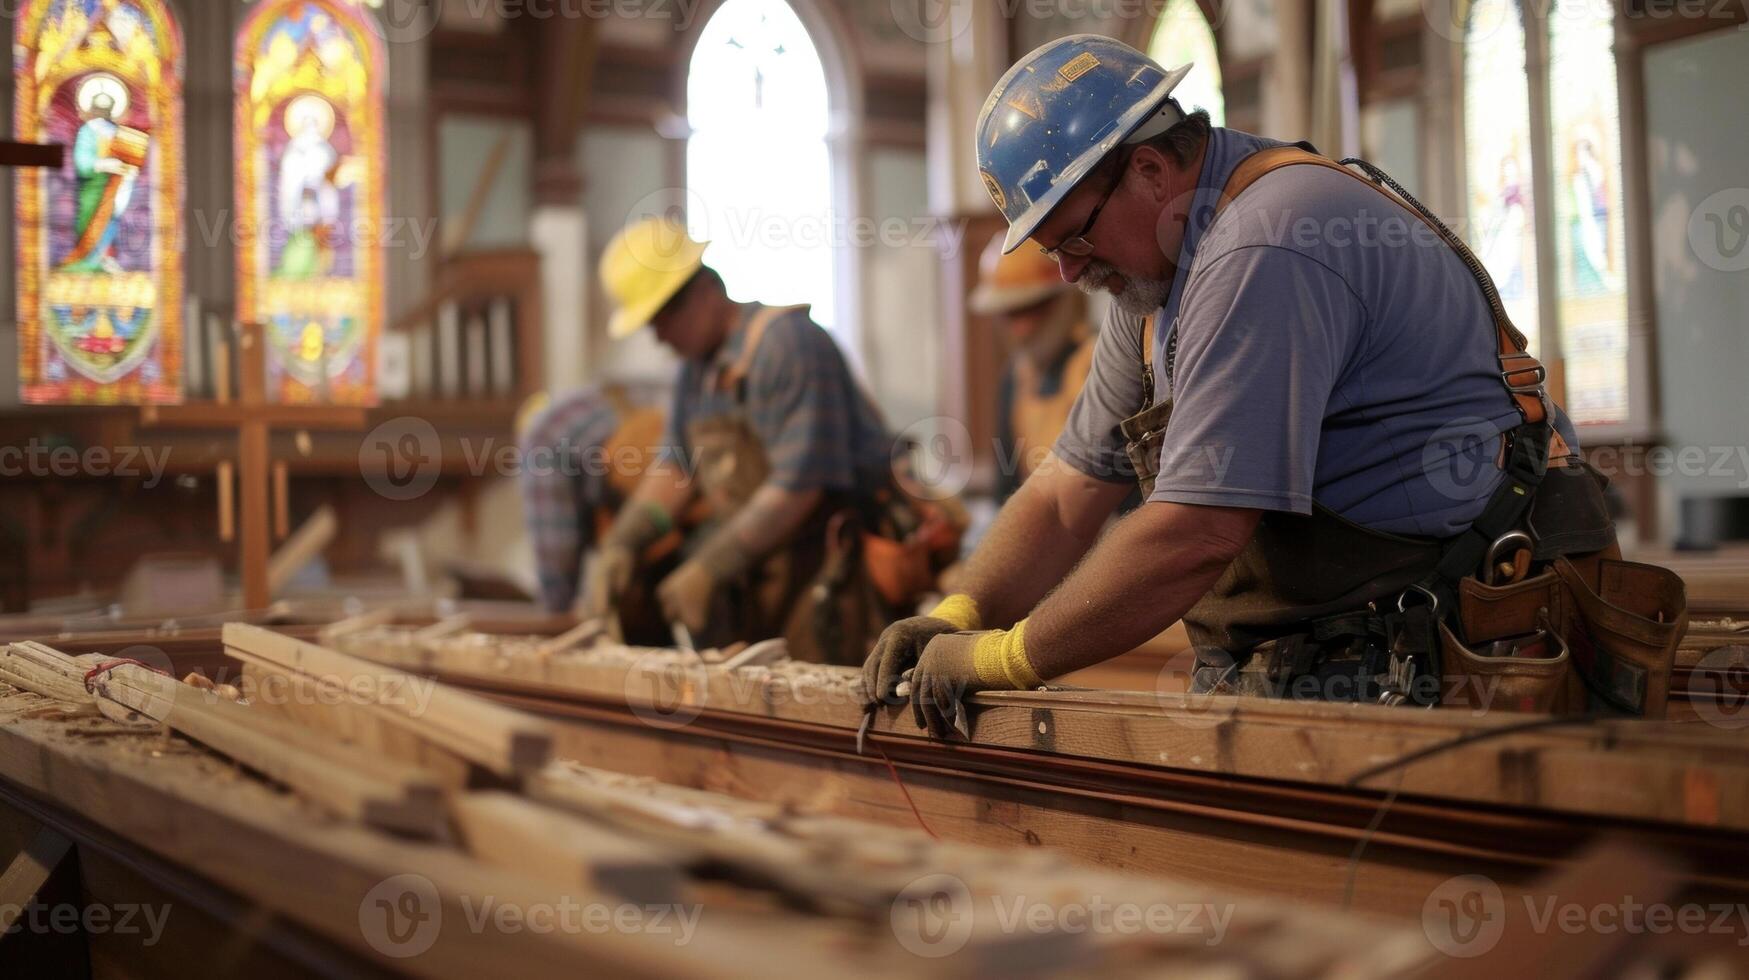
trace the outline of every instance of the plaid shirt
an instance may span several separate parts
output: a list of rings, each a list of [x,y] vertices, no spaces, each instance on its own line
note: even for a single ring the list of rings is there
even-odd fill
[[[853,491],[870,485],[871,476],[888,471],[892,442],[877,411],[858,384],[835,341],[801,308],[769,323],[745,380],[747,422],[763,444],[770,467],[769,483],[789,491]],[[687,361],[680,371],[665,441],[670,450],[678,446],[684,463],[691,464],[686,434],[689,422],[729,415],[737,409],[734,393],[717,391],[712,380],[739,358],[746,336],[744,319],[709,362]],[[749,317],[760,309],[751,305]]]
[[[603,448],[621,424],[616,410],[596,389],[583,389],[556,400],[531,423],[520,439],[523,463],[520,479],[525,515],[533,546],[542,602],[549,611],[567,612],[576,600],[585,549],[593,543],[596,510],[612,503],[612,492],[607,483]]]

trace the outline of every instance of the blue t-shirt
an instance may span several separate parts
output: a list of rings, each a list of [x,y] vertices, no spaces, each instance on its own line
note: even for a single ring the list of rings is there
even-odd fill
[[[1209,224],[1213,204],[1236,165],[1255,151],[1282,144],[1236,131],[1212,130],[1175,280],[1154,339],[1155,387],[1165,392],[1166,347],[1176,331],[1177,348],[1170,388],[1174,402],[1153,500],[1309,513],[1314,501],[1361,525],[1398,534],[1445,537],[1461,532],[1477,517],[1502,474],[1495,463],[1502,435],[1520,420],[1499,376],[1496,335],[1487,300],[1463,261],[1411,212],[1351,177],[1315,165],[1282,168],[1256,181]],[[1113,313],[1100,337],[1092,374],[1056,452],[1088,475],[1117,480],[1130,477],[1116,424],[1140,408],[1139,346],[1142,318]],[[1578,448],[1570,425],[1557,414],[1557,425],[1571,447]]]

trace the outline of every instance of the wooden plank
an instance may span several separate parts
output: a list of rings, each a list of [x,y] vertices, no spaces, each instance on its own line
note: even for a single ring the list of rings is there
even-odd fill
[[[504,928],[468,928],[485,907],[520,911],[602,906],[612,912],[622,901],[581,886],[560,890],[545,881],[491,867],[448,848],[414,843],[356,825],[326,821],[297,800],[250,781],[227,777],[228,768],[200,755],[149,752],[108,740],[70,738],[66,724],[22,717],[22,706],[0,699],[0,794],[26,790],[64,811],[131,839],[143,848],[398,974],[464,980],[513,972],[531,980],[574,980],[581,972],[645,978],[684,976],[708,979],[789,973],[890,978],[918,961],[896,948],[851,948],[833,925],[800,917],[711,910],[682,943],[668,935],[610,929]],[[396,908],[410,904],[418,917],[385,924],[378,908]]]
[[[1355,774],[1418,750],[1525,721],[1531,716],[1503,712],[1419,711],[1368,705],[1314,703],[1131,692],[987,692],[970,698],[973,744],[1203,773],[1342,786]],[[1522,806],[1749,830],[1749,763],[1740,734],[1704,725],[1618,720],[1483,738],[1403,770],[1402,793],[1475,803]],[[639,650],[608,643],[554,657],[536,656],[529,641],[509,637],[494,645],[471,637],[428,645],[411,666],[450,679],[546,695],[610,700],[625,704],[654,724],[681,725],[704,709],[855,731],[863,719],[856,669],[790,663],[725,672],[670,651]],[[893,709],[876,715],[875,738],[921,738],[907,710]],[[361,640],[348,646],[353,653],[394,662],[412,659],[406,648],[378,641],[367,647]],[[1703,806],[1687,788],[1698,782],[1713,788]]]
[[[18,918],[45,884],[71,848],[71,842],[56,830],[39,824],[36,831],[0,874],[0,939],[10,932]]]
[[[569,885],[581,884],[643,904],[676,904],[681,898],[684,876],[672,856],[645,842],[501,790],[461,794],[453,800],[451,810],[463,846],[476,858],[492,865]]]
[[[332,645],[338,639],[351,633],[386,625],[395,621],[396,613],[393,609],[384,607],[368,611],[344,618],[321,628],[318,634],[318,642],[325,645]]]
[[[437,684],[403,671],[252,626],[231,623],[222,632],[227,651],[246,662],[270,664],[311,676],[330,692],[340,692],[381,712],[385,719],[508,779],[543,767],[551,753],[551,731],[545,723],[460,690]]]
[[[332,507],[324,504],[302,524],[294,535],[271,554],[267,567],[268,592],[271,596],[279,594],[297,573],[323,553],[338,533],[338,521]],[[279,495],[278,500],[283,504],[285,498]]]
[[[429,773],[448,791],[458,792],[469,788],[478,769],[466,759],[387,721],[382,713],[338,695],[307,675],[266,664],[250,663],[243,666],[243,686],[254,702],[251,707],[345,744],[356,746],[370,755],[407,764]]]
[[[436,837],[444,828],[442,789],[430,774],[362,752],[224,698],[132,664],[116,665],[90,680],[94,693],[83,690],[88,658],[76,659],[36,644],[12,644],[9,655],[14,662],[30,662],[43,672],[59,672],[66,683],[80,685],[75,698],[84,702],[107,699],[205,745],[329,808],[342,817],[417,836]],[[56,696],[47,687],[35,693]]]

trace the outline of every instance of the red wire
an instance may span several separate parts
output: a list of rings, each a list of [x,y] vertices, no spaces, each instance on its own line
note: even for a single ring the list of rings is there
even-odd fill
[[[928,826],[891,760],[878,744],[870,742],[886,765],[893,780],[904,797],[920,827],[933,839],[939,841],[939,836]]]
[[[87,692],[92,692],[96,678],[120,666],[127,665],[138,666],[165,676],[170,676],[167,672],[135,659],[118,659],[101,663],[87,671],[84,676],[84,684]]]

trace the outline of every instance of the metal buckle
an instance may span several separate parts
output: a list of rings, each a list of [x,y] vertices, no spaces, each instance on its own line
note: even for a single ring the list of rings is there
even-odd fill
[[[1397,603],[1398,613],[1406,612],[1408,605],[1407,601],[1411,593],[1418,593],[1426,597],[1432,613],[1437,616],[1439,608],[1439,600],[1437,596],[1422,585],[1416,584],[1410,586],[1400,594]]]
[[[1512,552],[1515,556],[1518,550],[1535,548],[1531,536],[1521,530],[1513,530],[1505,533],[1490,544],[1476,576],[1486,586],[1495,586],[1495,565],[1501,560],[1502,550],[1511,545],[1517,545]]]
[[[1547,367],[1539,363],[1533,367],[1514,370],[1502,370],[1499,375],[1505,387],[1514,394],[1525,394],[1537,391],[1543,388],[1547,377]],[[1514,385],[1510,380],[1511,376],[1525,371],[1532,371],[1536,376],[1535,381],[1526,385]]]

